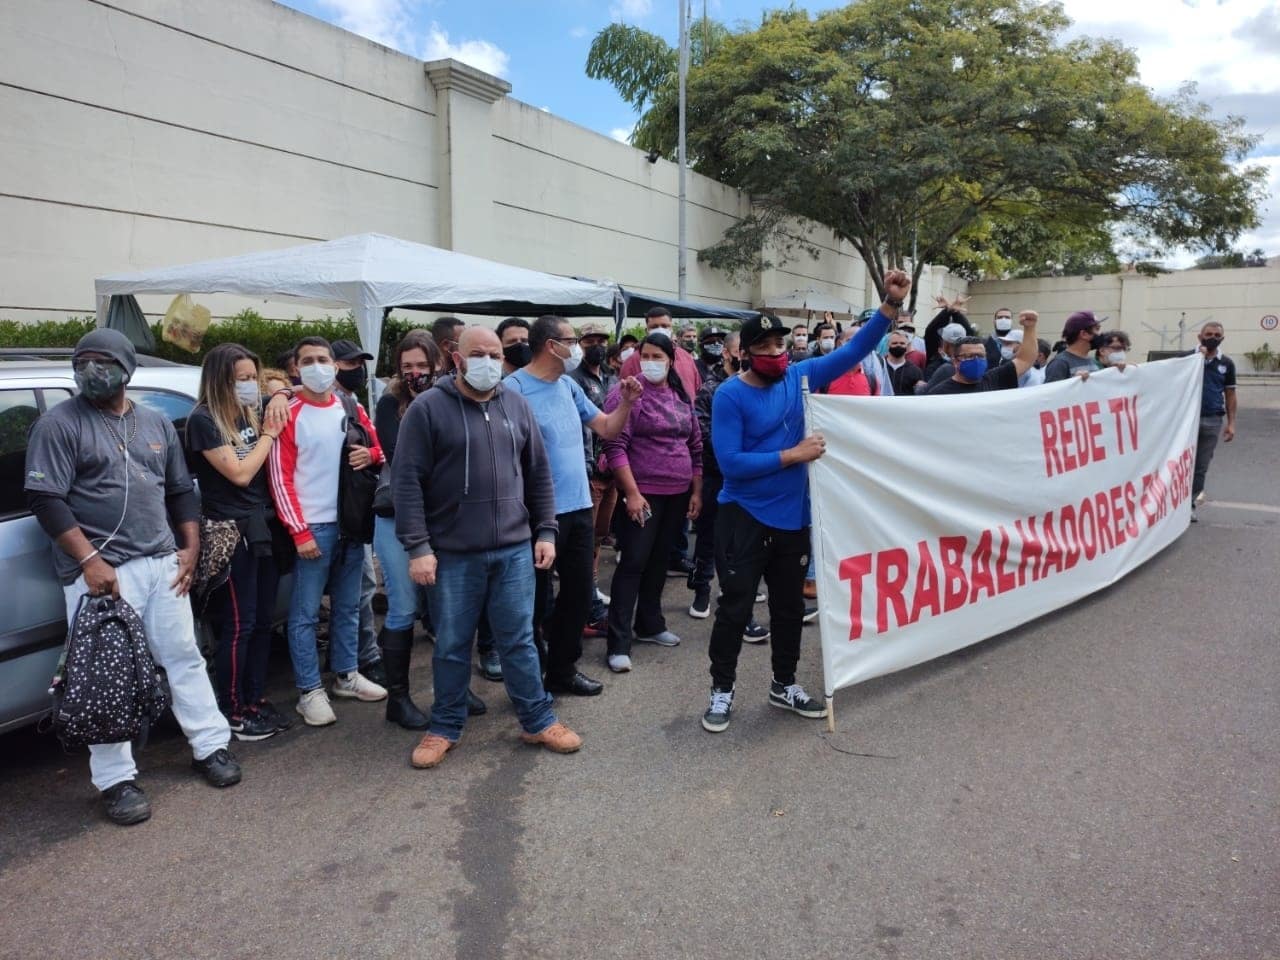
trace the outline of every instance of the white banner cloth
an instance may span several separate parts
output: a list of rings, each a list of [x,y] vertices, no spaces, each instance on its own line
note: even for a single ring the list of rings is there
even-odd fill
[[[889,398],[810,395],[810,429],[826,437],[826,452],[809,470],[826,693],[920,663],[1003,632],[1110,585],[1169,545],[1187,528],[1201,397],[1202,359],[1194,356],[1114,369],[1039,387],[956,396]]]

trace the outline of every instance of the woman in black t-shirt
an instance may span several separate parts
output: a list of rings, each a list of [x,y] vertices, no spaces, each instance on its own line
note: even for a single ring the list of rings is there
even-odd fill
[[[266,475],[267,455],[282,426],[262,424],[258,358],[238,344],[221,344],[205,356],[197,405],[187,419],[186,444],[202,498],[202,542],[221,536],[235,536],[235,546],[224,583],[215,578],[204,613],[217,639],[215,657],[216,691],[221,709],[227,714],[232,731],[238,740],[261,740],[289,727],[289,721],[264,699],[271,630],[280,573],[272,551],[272,524],[276,522]]]

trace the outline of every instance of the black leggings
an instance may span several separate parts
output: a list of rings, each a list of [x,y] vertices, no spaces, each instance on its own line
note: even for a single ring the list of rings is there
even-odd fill
[[[665,631],[666,624],[662,609],[662,593],[666,582],[669,553],[684,523],[688,508],[690,492],[671,495],[645,495],[653,515],[642,528],[623,509],[618,534],[618,548],[622,556],[613,577],[609,610],[607,650],[609,654],[629,654],[634,635],[652,636]]]
[[[273,556],[255,557],[242,536],[232,557],[229,579],[211,598],[207,617],[217,642],[215,657],[216,692],[220,707],[229,717],[240,717],[246,709],[262,700],[265,690],[273,619],[279,579],[278,568]]]

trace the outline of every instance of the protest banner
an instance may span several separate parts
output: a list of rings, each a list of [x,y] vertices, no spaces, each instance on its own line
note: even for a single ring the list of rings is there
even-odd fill
[[[1018,626],[1114,583],[1171,544],[1189,525],[1203,362],[1193,356],[1116,369],[1033,388],[938,397],[888,398],[810,395],[807,399],[808,428],[825,436],[827,452],[809,468],[826,693],[938,657]]]

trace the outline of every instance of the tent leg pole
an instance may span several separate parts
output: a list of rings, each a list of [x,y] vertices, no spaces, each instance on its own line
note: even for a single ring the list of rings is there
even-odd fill
[[[828,732],[834,734],[836,731],[834,704],[833,697],[827,696],[825,699],[825,705],[827,709],[827,728]]]

